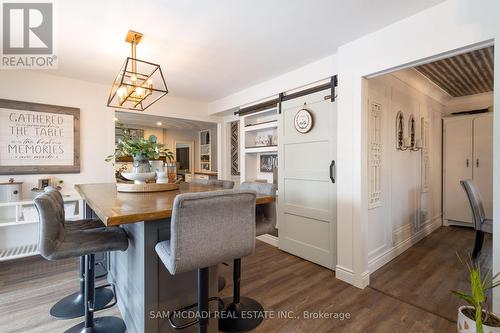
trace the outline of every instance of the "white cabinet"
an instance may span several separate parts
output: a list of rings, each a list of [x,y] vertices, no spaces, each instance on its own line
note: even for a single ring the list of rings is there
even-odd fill
[[[493,141],[492,114],[482,114],[474,116],[460,116],[445,118],[444,123],[443,183],[444,199],[444,218],[450,224],[473,224],[472,216],[466,194],[460,184],[460,180],[473,179],[481,193],[487,217],[492,218],[492,174]]]
[[[0,262],[34,255],[38,254],[37,248],[38,234],[38,215],[31,199],[26,199],[22,201],[0,203]],[[79,197],[63,195],[66,220],[82,219],[83,214],[83,202]]]
[[[195,181],[196,180],[209,180],[209,176],[208,175],[196,174],[194,176]]]

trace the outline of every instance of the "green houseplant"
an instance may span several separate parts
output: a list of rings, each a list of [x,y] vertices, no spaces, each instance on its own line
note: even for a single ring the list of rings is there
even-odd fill
[[[471,332],[481,333],[485,332],[490,333],[500,332],[500,319],[487,309],[486,297],[485,292],[498,286],[500,283],[497,279],[500,274],[492,275],[489,269],[483,277],[482,275],[479,262],[472,260],[470,256],[464,259],[457,253],[459,260],[467,267],[471,292],[467,293],[453,290],[452,293],[469,304],[468,306],[461,306],[458,310],[458,316],[457,327],[459,333],[473,333]]]
[[[111,162],[120,157],[131,156],[133,157],[133,172],[137,173],[150,172],[149,160],[155,160],[165,156],[170,161],[174,161],[174,154],[162,144],[156,142],[156,140],[152,140],[127,136],[124,138],[119,140],[114,153],[106,157],[105,161]]]

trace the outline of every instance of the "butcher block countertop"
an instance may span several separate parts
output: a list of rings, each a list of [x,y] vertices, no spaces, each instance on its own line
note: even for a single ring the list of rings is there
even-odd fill
[[[220,187],[205,186],[188,183],[181,183],[179,190],[162,192],[140,193],[130,193],[116,192],[116,183],[99,183],[97,184],[83,184],[75,185],[75,189],[102,221],[106,226],[115,226],[143,221],[152,221],[171,217],[172,213],[174,199],[179,194],[183,193],[204,192],[221,190]],[[256,205],[273,202],[276,199],[272,196],[257,194]]]

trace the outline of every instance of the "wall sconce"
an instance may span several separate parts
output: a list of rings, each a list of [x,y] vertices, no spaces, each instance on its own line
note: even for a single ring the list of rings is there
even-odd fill
[[[418,151],[422,149],[423,145],[421,139],[416,139],[415,120],[413,115],[410,115],[410,118],[408,122],[408,131],[409,137],[404,137],[404,115],[402,111],[399,111],[396,118],[396,149],[400,151],[404,151],[408,150],[413,151]]]

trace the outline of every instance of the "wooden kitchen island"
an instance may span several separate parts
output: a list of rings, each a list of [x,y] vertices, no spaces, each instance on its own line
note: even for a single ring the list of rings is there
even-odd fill
[[[116,286],[119,308],[129,333],[141,333],[174,332],[165,318],[167,312],[192,304],[196,302],[197,286],[196,271],[171,276],[155,253],[155,245],[159,242],[170,238],[170,220],[175,197],[181,193],[216,191],[222,188],[184,183],[176,191],[145,193],[122,193],[116,191],[116,184],[112,183],[75,185],[75,189],[86,203],[86,217],[96,215],[108,226],[123,227],[129,236],[129,248],[123,252],[118,251],[109,253],[108,264],[108,280]],[[217,266],[210,267],[210,295],[214,297],[217,293]],[[257,194],[256,204],[263,204],[271,202],[276,198]],[[217,332],[217,322],[211,319],[209,327],[209,332]],[[194,326],[182,332],[196,332],[196,326]]]

